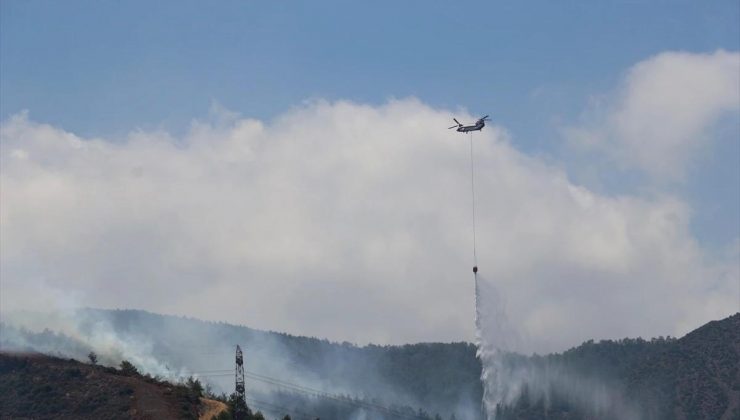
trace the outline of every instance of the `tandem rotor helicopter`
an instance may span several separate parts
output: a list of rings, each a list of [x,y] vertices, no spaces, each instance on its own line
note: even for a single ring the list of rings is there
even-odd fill
[[[452,126],[447,128],[450,129],[457,128],[455,131],[465,133],[465,132],[480,131],[485,125],[485,121],[490,117],[487,115],[477,120],[473,125],[464,125],[454,118],[453,119],[457,125]]]

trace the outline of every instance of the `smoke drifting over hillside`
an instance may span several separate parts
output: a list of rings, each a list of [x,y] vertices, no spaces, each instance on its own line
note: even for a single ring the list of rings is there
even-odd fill
[[[177,381],[187,376],[187,371],[180,368],[174,369],[170,367],[156,356],[152,337],[122,334],[111,325],[110,320],[98,313],[80,310],[60,312],[15,312],[4,314],[0,347],[5,351],[29,351],[74,358],[81,361],[87,360],[89,352],[95,352],[101,364],[117,366],[122,360],[128,360],[143,372]]]
[[[479,413],[480,385],[477,380],[480,369],[474,357],[474,348],[467,343],[410,346],[393,348],[375,346],[359,347],[320,340],[266,332],[220,323],[210,323],[192,319],[158,315],[139,311],[108,311],[87,309],[63,314],[13,313],[6,317],[0,327],[0,351],[36,351],[85,361],[90,350],[96,352],[100,363],[117,366],[121,360],[128,360],[144,373],[155,375],[174,381],[180,381],[192,375],[207,384],[217,393],[234,391],[234,349],[237,342],[244,350],[247,390],[250,398],[282,407],[291,407],[298,412],[320,412],[333,405],[373,419],[398,418],[382,414],[386,411],[410,410],[413,415],[420,407],[430,413],[440,413],[447,417],[454,412],[460,418],[471,418]],[[363,399],[368,403],[351,404],[338,400],[337,395]],[[444,385],[433,385],[434,378],[445,376]],[[55,331],[43,329],[53,324]],[[408,376],[417,378],[409,383]]]

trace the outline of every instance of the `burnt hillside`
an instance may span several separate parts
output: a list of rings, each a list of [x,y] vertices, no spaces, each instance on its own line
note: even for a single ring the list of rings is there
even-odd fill
[[[199,396],[189,388],[182,385],[175,385],[140,375],[136,372],[81,363],[77,361],[34,354],[0,353],[0,418],[28,418],[39,419],[62,418],[89,419],[193,419],[199,418],[200,401]]]

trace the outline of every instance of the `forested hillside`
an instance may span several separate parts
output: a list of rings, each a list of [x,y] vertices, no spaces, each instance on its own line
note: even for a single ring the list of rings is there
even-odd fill
[[[561,354],[526,358],[515,356],[511,363],[525,363],[538,369],[561,374],[565,372],[570,378],[604,387],[607,391],[608,404],[622,404],[618,406],[603,406],[601,413],[576,409],[582,403],[568,386],[557,386],[574,381],[553,380],[546,383],[547,389],[534,391],[530,385],[514,405],[500,408],[499,413],[503,419],[534,419],[547,418],[570,419],[595,418],[629,418],[621,416],[627,408],[642,419],[740,419],[740,313],[720,321],[712,321],[679,339],[671,338],[606,340],[596,343],[590,341]]]

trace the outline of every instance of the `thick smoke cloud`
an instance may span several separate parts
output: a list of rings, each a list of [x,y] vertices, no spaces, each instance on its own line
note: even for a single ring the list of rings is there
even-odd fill
[[[135,131],[122,139],[83,138],[20,113],[1,124],[2,160],[0,215],[2,310],[41,309],[54,305],[135,308],[241,323],[254,327],[359,342],[391,343],[474,339],[468,142],[465,136],[444,129],[452,112],[434,109],[412,98],[375,106],[344,102],[313,102],[289,111],[267,123],[215,110],[210,121],[195,121],[183,137],[157,131]],[[507,299],[508,317],[522,339],[521,350],[545,351],[565,348],[590,338],[675,335],[737,310],[737,253],[725,258],[704,253],[689,232],[690,206],[679,197],[659,193],[653,196],[601,195],[573,183],[562,168],[517,151],[502,128],[493,126],[474,136],[477,164],[479,255],[481,269]],[[458,111],[457,118],[474,118]]]

